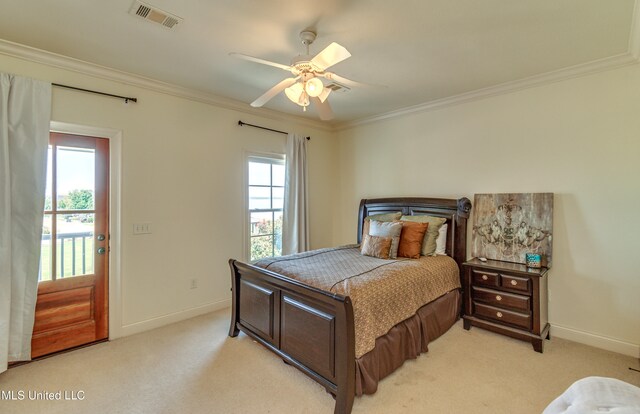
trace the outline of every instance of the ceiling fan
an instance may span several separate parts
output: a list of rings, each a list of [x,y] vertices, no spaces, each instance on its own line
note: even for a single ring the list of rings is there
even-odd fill
[[[300,33],[301,42],[306,46],[306,55],[300,55],[292,59],[291,65],[285,65],[238,53],[230,53],[231,56],[279,68],[290,72],[294,76],[281,81],[250,104],[254,107],[260,107],[284,90],[287,97],[293,102],[301,106],[304,112],[313,101],[321,120],[331,120],[334,115],[327,98],[332,90],[325,87],[322,78],[333,81],[348,88],[368,85],[347,79],[325,70],[351,56],[347,49],[337,43],[332,43],[316,55],[312,57],[309,53],[309,46],[313,43],[317,36],[315,32],[310,30],[305,30]]]

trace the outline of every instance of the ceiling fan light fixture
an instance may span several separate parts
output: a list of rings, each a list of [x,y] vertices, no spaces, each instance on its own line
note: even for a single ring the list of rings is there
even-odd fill
[[[298,82],[293,85],[292,86],[285,89],[285,93],[288,98],[289,99],[293,102],[299,105],[299,101],[304,90],[303,85]]]
[[[297,105],[303,106],[303,107],[306,112],[306,107],[309,106],[310,102],[310,99],[308,94],[304,91],[303,91],[297,103],[299,104]]]
[[[324,87],[323,84],[321,80],[315,77],[313,77],[305,82],[305,92],[311,97],[317,97],[321,95],[323,91]]]
[[[351,86],[357,86],[362,85],[326,71],[330,67],[352,56],[344,47],[336,43],[332,43],[314,56],[310,55],[309,48],[316,38],[315,31],[305,30],[299,34],[302,42],[306,49],[306,54],[298,56],[291,60],[291,65],[286,65],[238,53],[229,53],[232,56],[257,63],[275,67],[291,72],[293,76],[281,81],[251,103],[251,107],[261,107],[275,96],[284,91],[288,99],[300,106],[306,111],[312,100],[321,120],[332,120],[334,115],[328,100],[330,93],[339,89],[349,90]],[[332,81],[325,85],[322,78]]]

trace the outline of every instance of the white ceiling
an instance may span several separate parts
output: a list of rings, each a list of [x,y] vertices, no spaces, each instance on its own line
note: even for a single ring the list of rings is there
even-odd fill
[[[127,14],[134,0],[89,1],[85,0],[1,0],[0,38],[214,95],[249,103],[288,75],[280,69],[232,58],[228,52],[238,52],[286,64],[296,55],[305,52],[297,34],[304,28],[314,28],[319,35],[310,52],[314,55],[335,40],[352,52],[352,57],[332,67],[331,71],[354,80],[388,86],[381,89],[358,89],[330,95],[329,100],[336,114],[335,123],[357,120],[589,62],[627,53],[632,29],[634,0],[282,0],[147,0],[150,4],[185,19],[175,30],[169,30]],[[302,114],[301,109],[281,94],[267,103],[266,108],[316,119],[313,111]]]

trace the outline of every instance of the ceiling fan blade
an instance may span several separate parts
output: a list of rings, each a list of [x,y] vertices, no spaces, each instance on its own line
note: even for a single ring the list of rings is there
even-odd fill
[[[322,101],[317,97],[310,97],[315,106],[321,120],[330,120],[334,118],[334,114],[332,109],[328,101]]]
[[[251,56],[233,52],[229,53],[229,57],[230,56],[258,63],[275,67],[285,70],[291,70],[290,66],[269,61]]]
[[[328,46],[316,55],[310,62],[317,67],[322,71],[350,57],[351,55],[349,51],[345,48],[337,43],[333,42]]]
[[[261,107],[267,102],[279,93],[292,85],[296,82],[298,78],[287,78],[277,84],[253,102],[251,104],[252,107]]]
[[[324,88],[322,92],[318,97],[322,103],[323,102],[328,98],[328,97],[332,90],[328,88]]]
[[[359,87],[374,88],[384,88],[387,86],[357,82],[343,77],[331,72],[326,72],[320,75],[329,80],[332,80],[349,88]]]

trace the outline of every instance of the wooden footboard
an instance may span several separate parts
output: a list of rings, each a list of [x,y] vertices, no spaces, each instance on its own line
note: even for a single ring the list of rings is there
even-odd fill
[[[351,412],[355,394],[355,339],[352,304],[348,297],[330,293],[308,286],[265,269],[231,259],[230,264],[232,279],[232,316],[229,336],[236,337],[241,330],[278,355],[287,363],[294,366],[326,388],[336,399],[334,414],[347,414]]]

